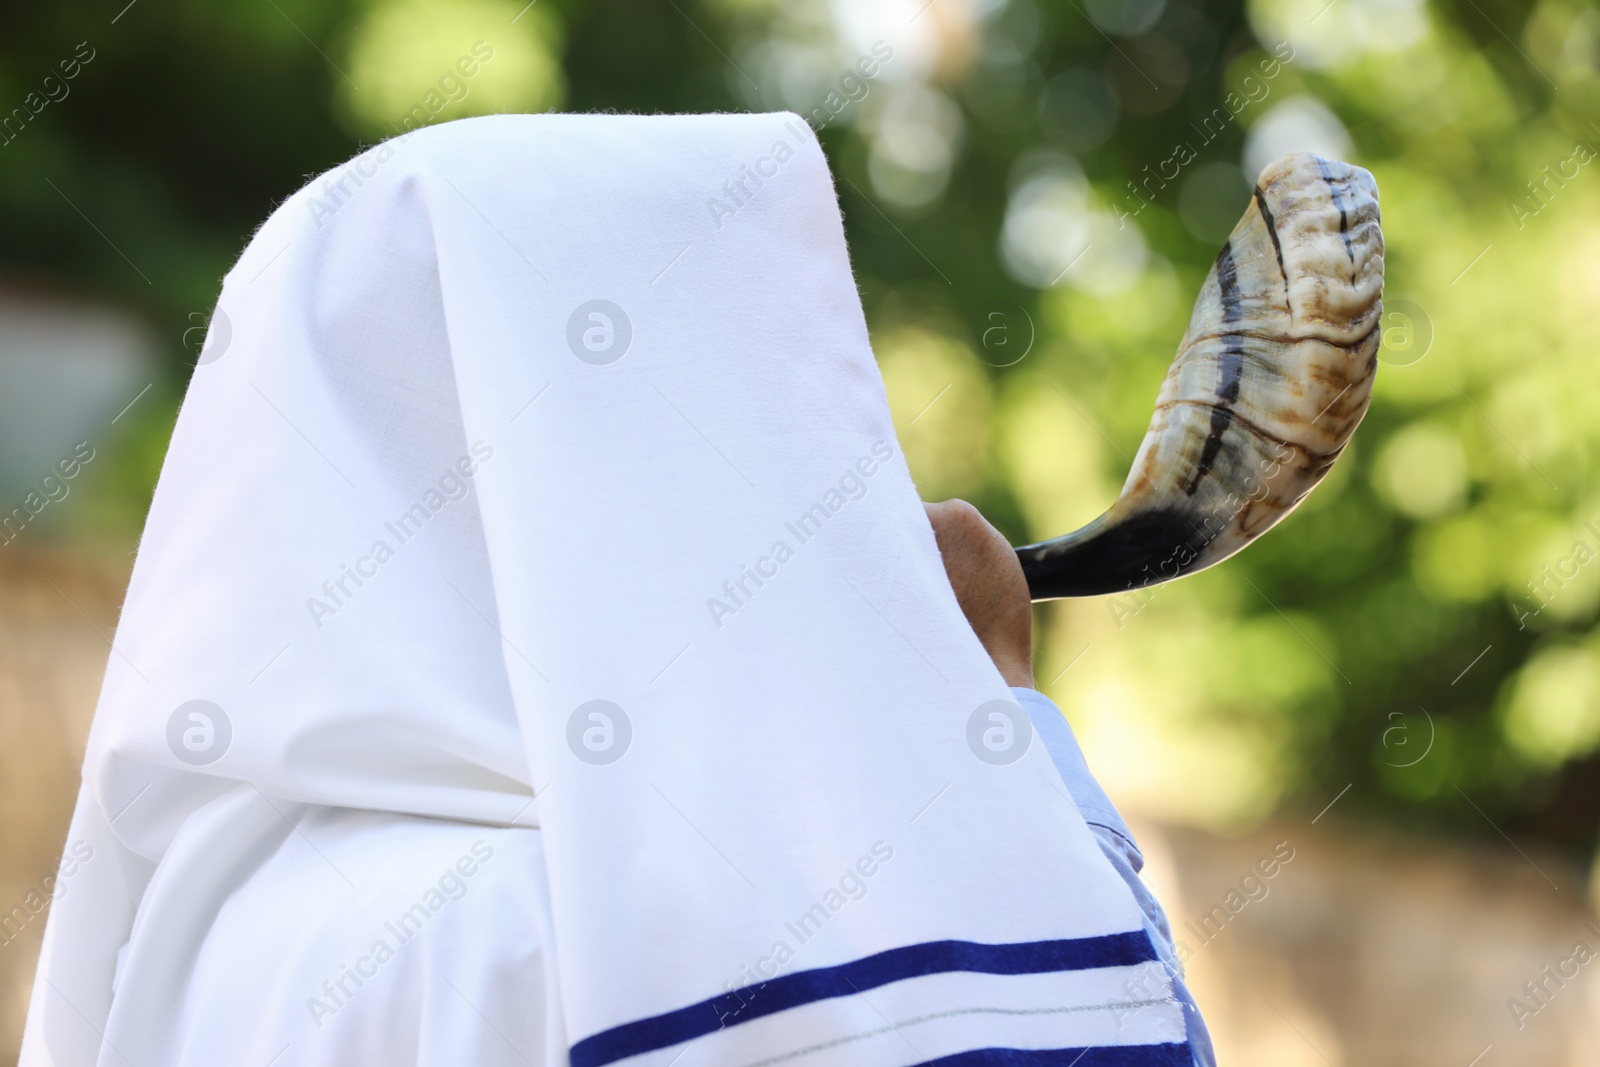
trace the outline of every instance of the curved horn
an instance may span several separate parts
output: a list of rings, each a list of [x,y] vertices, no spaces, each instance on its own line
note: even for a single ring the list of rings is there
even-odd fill
[[[1384,251],[1375,181],[1365,169],[1298,152],[1270,164],[1260,175],[1251,204],[1220,253],[1203,285],[1188,329],[1161,388],[1153,417],[1120,496],[1109,511],[1075,533],[1017,549],[1034,600],[1113,593],[1168,580],[1210,566],[1234,554],[1289,513],[1331,468],[1367,409],[1377,363]]]

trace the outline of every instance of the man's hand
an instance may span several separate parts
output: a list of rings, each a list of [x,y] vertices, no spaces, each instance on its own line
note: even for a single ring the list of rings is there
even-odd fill
[[[1009,686],[1033,687],[1031,635],[1032,615],[1030,594],[1019,562],[1009,542],[970,504],[960,499],[925,505],[948,576],[963,613]]]

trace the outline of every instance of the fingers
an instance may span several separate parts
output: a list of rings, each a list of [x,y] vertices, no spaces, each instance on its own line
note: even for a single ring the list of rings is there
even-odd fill
[[[942,554],[954,550],[969,565],[981,561],[1003,568],[1008,557],[1014,559],[1014,553],[1003,535],[984,518],[977,508],[964,500],[955,499],[925,505]]]
[[[960,499],[925,505],[951,585],[963,613],[1008,684],[1031,686],[1031,599],[1019,561],[1006,538],[969,503]]]

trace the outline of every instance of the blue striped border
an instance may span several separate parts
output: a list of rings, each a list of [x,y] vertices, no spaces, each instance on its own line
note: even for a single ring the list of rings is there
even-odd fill
[[[916,1067],[1193,1067],[1194,1062],[1190,1046],[1186,1043],[1129,1046],[1099,1046],[1059,1049],[1034,1050],[1002,1048],[989,1048],[964,1052],[925,1062]]]
[[[1059,972],[1134,965],[1159,959],[1143,929],[1124,933],[1076,939],[994,944],[948,940],[903,946],[840,965],[797,972],[752,985],[669,1012],[617,1026],[581,1040],[569,1049],[570,1067],[600,1067],[639,1054],[671,1046],[732,1026],[813,1002],[851,995],[909,978],[951,972],[1012,975]]]

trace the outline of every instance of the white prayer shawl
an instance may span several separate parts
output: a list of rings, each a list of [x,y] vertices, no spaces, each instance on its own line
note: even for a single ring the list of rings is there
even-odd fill
[[[414,1046],[416,1063],[475,1062],[506,987],[551,1020],[515,1062],[653,1065],[1012,1063],[1188,1064],[1182,1012],[1128,890],[1105,860],[955,600],[892,427],[853,280],[826,159],[801,119],[780,115],[497,116],[440,125],[381,145],[291,196],[260,229],[225,282],[151,508],[92,730],[67,851],[88,849],[53,908],[28,1020],[24,1064],[376,1062],[358,1041],[334,1059],[308,1052],[338,996],[278,972],[278,956],[411,911],[452,934],[431,942],[456,968],[446,990],[433,963],[413,959],[391,1010],[457,1020]],[[230,982],[250,1005],[250,1018],[215,1019]]]

